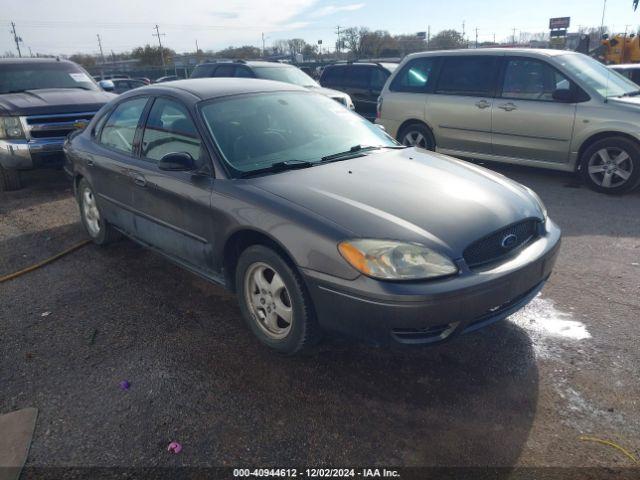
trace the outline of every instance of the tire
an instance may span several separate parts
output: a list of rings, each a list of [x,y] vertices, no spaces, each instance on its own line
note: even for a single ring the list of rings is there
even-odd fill
[[[415,122],[417,123],[412,123],[403,127],[398,134],[397,140],[404,145],[417,147],[433,151],[435,151],[436,144],[435,139],[430,129],[425,124]]]
[[[17,190],[21,188],[20,174],[18,170],[10,169],[6,169],[0,165],[0,192]]]
[[[633,190],[640,182],[640,146],[635,142],[624,137],[610,137],[597,141],[585,150],[580,160],[581,177],[590,189],[603,193],[612,194],[622,194]]]
[[[265,345],[282,354],[291,355],[307,351],[320,341],[321,334],[310,297],[299,274],[275,251],[262,245],[253,245],[242,252],[239,258],[235,275],[236,290],[242,314],[252,332]],[[256,282],[257,277],[260,281]]]
[[[86,232],[94,243],[98,245],[106,245],[115,241],[121,237],[120,233],[111,226],[102,216],[95,200],[95,195],[91,186],[85,179],[81,179],[78,185],[77,194],[77,200],[79,205],[81,220]]]

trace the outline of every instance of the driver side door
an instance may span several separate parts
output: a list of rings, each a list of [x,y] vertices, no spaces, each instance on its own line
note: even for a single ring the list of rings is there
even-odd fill
[[[494,155],[520,160],[530,160],[548,163],[568,163],[570,146],[573,133],[576,110],[576,103],[564,103],[556,101],[552,97],[554,90],[574,88],[569,79],[548,63],[534,58],[525,57],[505,56],[501,87],[495,100],[492,112],[492,151]]]

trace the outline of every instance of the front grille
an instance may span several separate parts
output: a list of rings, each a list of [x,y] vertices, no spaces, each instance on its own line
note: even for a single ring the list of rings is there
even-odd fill
[[[81,112],[79,113],[43,115],[31,116],[25,118],[27,128],[30,138],[38,139],[51,138],[57,138],[64,137],[73,131],[77,128],[76,124],[79,122],[87,123],[92,119],[96,112]]]
[[[493,233],[469,245],[463,252],[463,256],[468,266],[471,268],[498,261],[521,248],[537,237],[539,221],[534,219],[528,219]]]

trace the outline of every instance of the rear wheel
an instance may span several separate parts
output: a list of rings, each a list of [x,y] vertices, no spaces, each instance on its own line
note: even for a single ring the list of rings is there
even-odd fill
[[[236,289],[243,317],[252,331],[262,343],[281,353],[288,354],[300,353],[317,343],[320,338],[320,332],[315,316],[311,300],[298,273],[275,251],[262,245],[255,245],[246,249],[240,256],[236,270]]]
[[[14,169],[6,169],[0,165],[0,192],[4,191],[8,191],[17,190],[21,188],[20,175],[19,171]]]
[[[406,146],[412,146],[434,151],[435,149],[435,140],[432,133],[426,125],[419,123],[412,123],[402,128],[398,135],[398,141]]]
[[[95,243],[99,245],[105,245],[118,239],[120,236],[119,232],[112,227],[102,216],[98,207],[93,189],[87,181],[83,179],[79,181],[77,193],[82,223],[86,231],[93,241]]]
[[[597,141],[584,151],[581,161],[581,174],[586,184],[592,189],[599,192],[613,194],[619,194],[627,192],[635,188],[640,180],[640,147],[633,141],[623,137],[611,137]]]

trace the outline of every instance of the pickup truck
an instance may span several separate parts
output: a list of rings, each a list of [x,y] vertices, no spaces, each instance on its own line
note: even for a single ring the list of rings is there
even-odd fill
[[[98,110],[115,96],[102,90],[86,71],[73,62],[52,58],[31,59],[0,59],[0,191],[20,189],[20,170],[40,168],[58,168],[64,165],[63,143],[67,134],[88,123]]]

